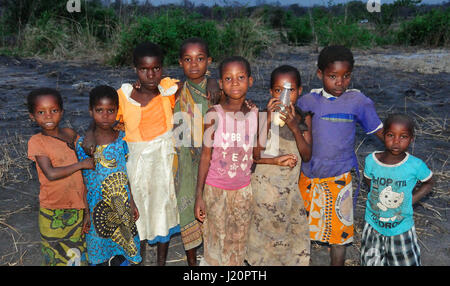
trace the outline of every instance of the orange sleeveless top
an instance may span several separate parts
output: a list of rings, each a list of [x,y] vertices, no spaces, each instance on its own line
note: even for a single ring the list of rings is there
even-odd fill
[[[161,94],[152,99],[147,105],[143,107],[137,102],[130,97],[133,87],[129,84],[123,84],[121,88],[118,90],[119,98],[119,108],[117,116],[117,120],[124,123],[125,129],[125,135],[124,140],[128,142],[138,142],[149,141],[159,136],[172,129],[173,124],[172,123],[173,110],[175,103],[175,94],[167,96],[162,96]]]

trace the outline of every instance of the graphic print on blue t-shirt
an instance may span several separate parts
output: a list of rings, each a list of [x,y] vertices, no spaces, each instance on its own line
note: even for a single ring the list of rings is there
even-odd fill
[[[378,225],[387,228],[393,228],[400,224],[403,220],[402,211],[401,207],[404,200],[404,193],[400,191],[398,186],[406,186],[406,181],[402,180],[398,181],[394,181],[389,178],[378,177],[372,179],[372,185],[373,185],[369,200],[372,209],[383,215],[384,216],[373,215],[372,220],[378,220]]]

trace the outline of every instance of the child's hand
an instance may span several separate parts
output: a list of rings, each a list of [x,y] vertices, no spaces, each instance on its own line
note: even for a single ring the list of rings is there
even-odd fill
[[[290,168],[294,168],[297,164],[298,159],[296,155],[294,154],[288,154],[286,155],[282,155],[275,158],[274,158],[277,165],[282,166],[289,166]]]
[[[294,132],[294,130],[299,129],[297,120],[296,119],[296,114],[294,105],[291,102],[290,105],[286,108],[286,112],[281,112],[281,117],[280,117],[286,124],[291,131]]]
[[[141,84],[139,80],[136,81],[136,82],[132,84],[133,88],[137,90],[139,90],[141,86]]]
[[[135,222],[136,221],[139,219],[140,215],[138,210],[133,199],[131,201],[131,210],[133,214],[133,218]]]
[[[206,97],[212,106],[213,105],[219,104],[220,100],[222,96],[222,91],[219,86],[217,82],[217,80],[210,78],[207,79],[206,92]]]
[[[273,112],[278,110],[280,105],[282,104],[280,100],[277,98],[272,97],[269,101],[267,105],[267,111],[269,112]]]
[[[248,108],[249,109],[253,109],[251,108],[256,107],[256,105],[252,100],[248,99],[247,100],[246,98],[245,103]]]
[[[90,157],[80,162],[82,167],[80,168],[83,169],[95,169],[95,160],[92,158]]]
[[[95,150],[96,142],[94,134],[95,133],[91,130],[87,130],[81,146],[86,154],[89,156],[93,156]]]
[[[84,215],[82,228],[82,232],[86,234],[89,232],[90,226],[91,220],[90,222],[90,217],[89,210],[87,210],[85,209]]]
[[[205,207],[205,205],[203,200],[201,197],[197,197],[195,203],[194,213],[197,220],[198,220],[203,223],[204,220],[206,216]]]
[[[113,130],[118,131],[125,131],[124,123],[119,121],[117,121],[113,128]]]

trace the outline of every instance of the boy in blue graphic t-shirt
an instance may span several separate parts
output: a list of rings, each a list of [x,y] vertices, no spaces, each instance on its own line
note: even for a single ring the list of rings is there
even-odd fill
[[[368,155],[365,160],[364,178],[370,189],[366,205],[365,220],[366,221],[363,232],[361,246],[361,265],[368,266],[383,265],[390,266],[399,265],[403,266],[420,265],[420,251],[415,230],[413,216],[413,205],[432,190],[432,173],[423,161],[406,152],[414,136],[414,124],[411,118],[402,114],[396,114],[388,117],[384,123],[384,134],[385,151],[376,151]],[[418,181],[423,182],[418,189],[414,190]]]

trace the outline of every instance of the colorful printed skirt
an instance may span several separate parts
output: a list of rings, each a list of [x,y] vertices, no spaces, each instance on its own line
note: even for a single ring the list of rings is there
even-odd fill
[[[352,190],[352,177],[349,171],[339,176],[327,178],[308,178],[302,172],[299,181],[299,188],[305,204],[305,208],[308,213],[308,220],[310,231],[310,239],[314,241],[318,241],[331,244],[342,245],[353,242],[353,213]]]
[[[83,219],[84,210],[72,209],[48,209],[40,207],[39,216],[38,220],[42,243],[43,266],[87,266],[86,245],[82,231]]]
[[[239,190],[225,190],[205,184],[203,195],[206,211],[206,217],[202,226],[204,246],[204,258],[199,265],[222,266],[242,266],[244,263],[249,226],[252,213],[251,209],[253,197],[251,184]]]

